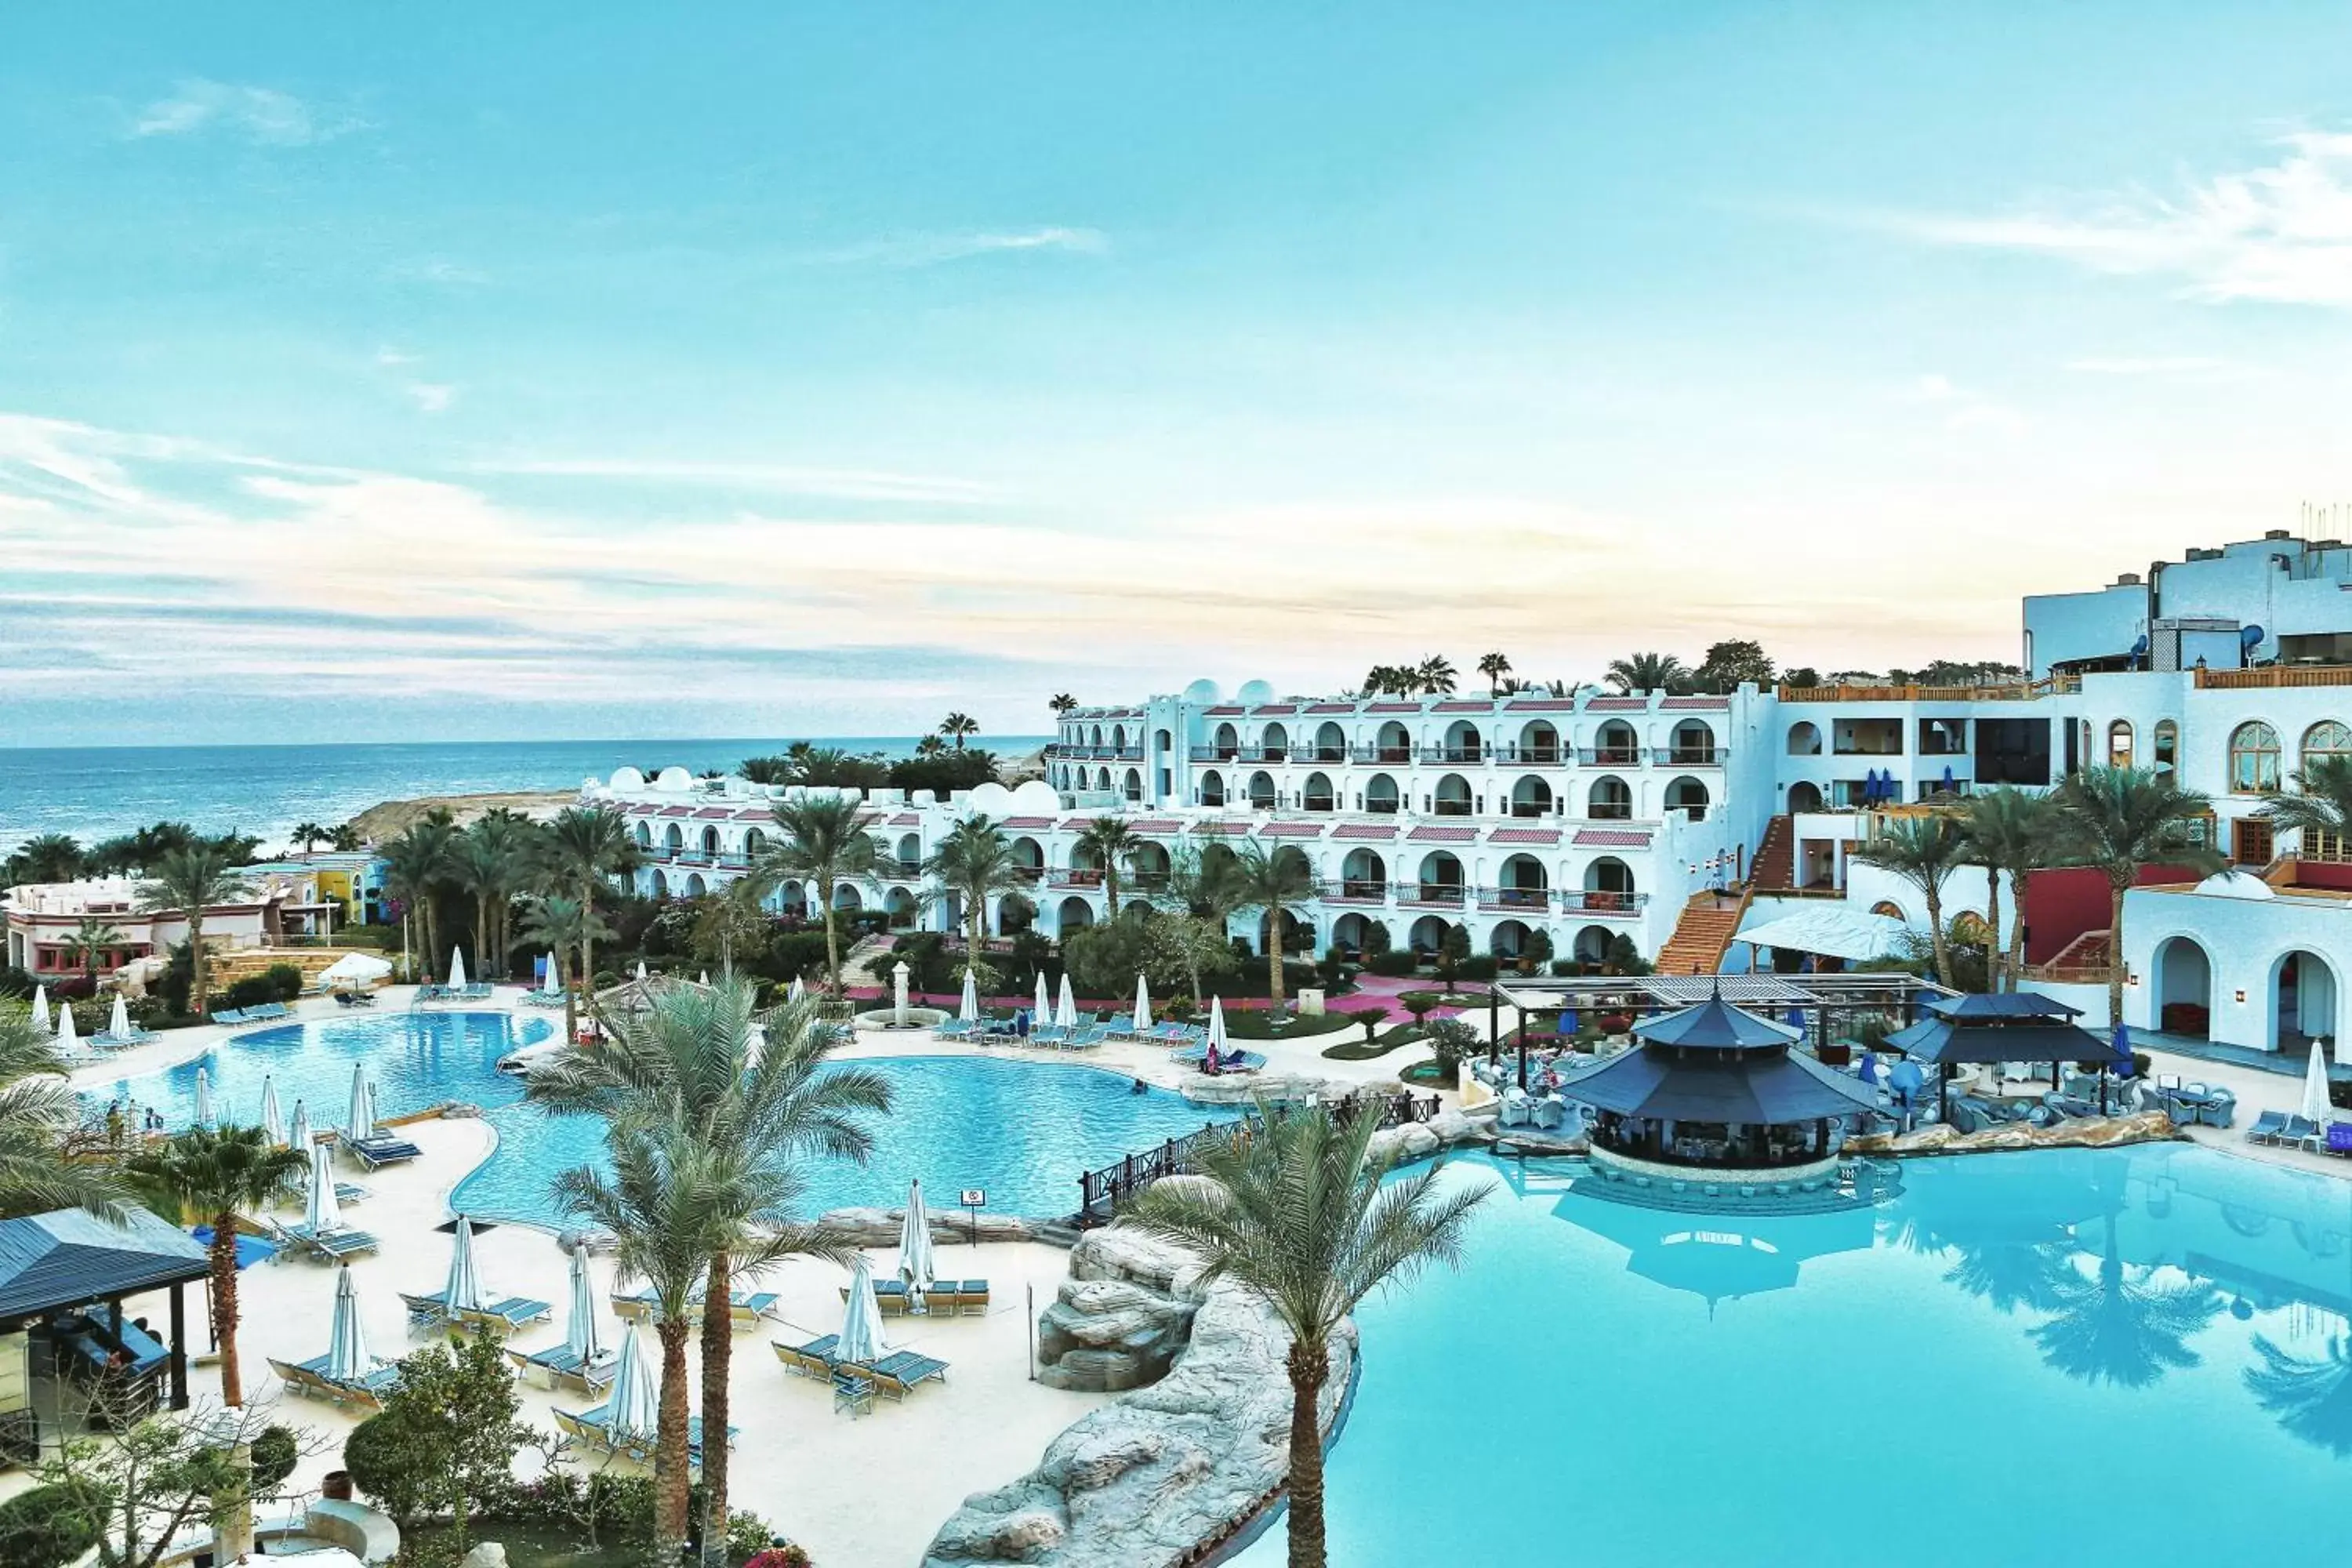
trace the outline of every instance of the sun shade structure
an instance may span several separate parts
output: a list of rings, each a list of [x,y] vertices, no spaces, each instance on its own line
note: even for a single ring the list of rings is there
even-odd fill
[[[1906,922],[1887,916],[1846,909],[1822,908],[1789,915],[1738,931],[1733,941],[1756,946],[1811,953],[1859,963],[1901,952]]]
[[[348,1264],[339,1265],[325,1374],[332,1380],[344,1383],[355,1382],[374,1369],[377,1363],[368,1349],[357,1305],[355,1289]]]
[[[1634,1031],[1639,1045],[1579,1073],[1560,1085],[1559,1095],[1601,1113],[1591,1136],[1597,1147],[1637,1159],[1664,1163],[1767,1169],[1809,1163],[1830,1154],[1829,1123],[1879,1108],[1875,1090],[1793,1049],[1797,1031],[1711,996],[1693,1006],[1642,1022]]]
[[[147,1210],[130,1206],[120,1227],[74,1209],[0,1221],[0,1331],[13,1331],[37,1319],[73,1309],[111,1308],[107,1313],[87,1313],[85,1337],[111,1338],[112,1346],[131,1350],[134,1336],[152,1353],[152,1341],[126,1326],[121,1304],[125,1297],[162,1289],[170,1289],[168,1368],[173,1408],[188,1407],[184,1286],[205,1279],[210,1268],[207,1252],[184,1232]]]
[[[566,1348],[584,1366],[603,1359],[606,1350],[600,1329],[589,1271],[586,1247],[580,1247],[572,1251],[570,1268],[570,1296],[567,1326]]]
[[[266,1075],[261,1094],[260,1124],[269,1143],[273,1145],[285,1145],[288,1142],[274,1082],[274,1075]]]
[[[2102,1063],[2102,1076],[2116,1056],[2111,1041],[2072,1022],[2081,1010],[2035,992],[1938,997],[1925,1003],[1930,1016],[1886,1037],[1885,1047],[1941,1068],[1942,1094],[1948,1110],[1952,1069],[1965,1064],[2051,1063],[2054,1085],[2061,1062]]]
[[[873,1284],[870,1261],[862,1251],[854,1261],[852,1279],[835,1353],[843,1363],[870,1363],[890,1350],[882,1331],[880,1310]]]
[[[320,973],[319,980],[329,986],[372,984],[389,975],[393,967],[388,962],[367,953],[354,952],[341,957]]]
[[[932,1243],[928,1214],[919,1179],[911,1182],[909,1195],[901,1227],[899,1277],[908,1285],[909,1311],[924,1311],[923,1295],[933,1288],[935,1279]]]

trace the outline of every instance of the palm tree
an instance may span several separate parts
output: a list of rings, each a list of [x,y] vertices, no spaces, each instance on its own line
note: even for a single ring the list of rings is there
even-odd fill
[[[309,1166],[308,1152],[273,1143],[263,1128],[226,1125],[215,1131],[199,1127],[180,1131],[163,1143],[134,1152],[124,1165],[130,1180],[168,1212],[199,1216],[213,1230],[209,1252],[213,1333],[220,1353],[223,1404],[241,1406],[243,1399],[236,1332],[239,1320],[236,1224],[238,1213],[269,1204]]]
[[[1169,874],[1159,898],[1171,907],[1213,926],[1222,942],[1231,916],[1242,904],[1242,894],[1233,870],[1233,853],[1222,846],[1213,846],[1214,854],[1185,842],[1171,855]],[[1203,1004],[1198,952],[1191,943],[1181,946],[1188,975],[1192,998],[1196,1008]]]
[[[2124,971],[2123,925],[2126,895],[2142,865],[2178,864],[2204,877],[2227,868],[2224,858],[2189,837],[2190,824],[2210,816],[2210,802],[2204,795],[2179,788],[2169,777],[2143,769],[2093,765],[2068,777],[2056,792],[2062,834],[2070,847],[2069,858],[2098,868],[2107,877],[2111,899],[2108,998],[2110,1021],[2120,1021]]]
[[[194,1009],[199,1016],[207,1011],[208,961],[203,940],[203,922],[207,908],[247,894],[250,886],[233,870],[225,854],[214,844],[196,843],[167,852],[142,881],[140,900],[143,910],[180,912],[187,926],[192,964]]]
[[[81,1101],[68,1083],[68,1068],[49,1042],[34,1029],[29,1006],[0,998],[0,1219],[72,1207],[113,1222],[121,1217],[123,1194],[102,1168],[62,1160],[60,1153],[64,1139],[79,1121]]]
[[[1605,676],[1609,686],[1622,695],[1659,691],[1675,692],[1688,683],[1689,672],[1676,656],[1662,653],[1638,652],[1612,662]]]
[[[929,757],[938,755],[947,749],[946,743],[938,734],[922,736],[916,743],[915,752],[919,756]]]
[[[584,988],[591,981],[586,959],[595,942],[611,938],[614,933],[593,910],[561,894],[550,894],[540,899],[526,915],[522,931],[527,940],[544,944],[556,957],[559,975],[565,975],[565,1040],[577,1038],[577,988]],[[576,960],[568,975],[564,960],[567,953]]]
[[[967,737],[978,734],[980,727],[976,720],[966,714],[959,711],[950,713],[939,725],[939,733],[951,739],[956,749],[961,750],[964,748]]]
[[[1284,846],[1270,852],[1253,841],[1239,848],[1226,875],[1232,879],[1235,910],[1256,909],[1264,911],[1264,950],[1267,961],[1271,1016],[1278,1018],[1283,1011],[1283,916],[1314,896],[1314,879],[1304,856],[1294,847]]]
[[[771,755],[745,759],[738,764],[737,773],[750,783],[763,785],[782,784],[787,781],[790,765],[789,758]]]
[[[1476,668],[1490,681],[1490,697],[1503,694],[1503,678],[1513,668],[1507,655],[1498,651],[1486,654],[1477,661]]]
[[[728,1421],[733,1324],[723,1308],[739,1277],[747,1279],[786,1256],[811,1256],[846,1264],[856,1243],[839,1233],[799,1223],[789,1211],[799,1187],[794,1163],[805,1158],[845,1158],[864,1163],[875,1145],[866,1119],[889,1111],[889,1082],[869,1068],[821,1068],[835,1038],[814,999],[787,1005],[766,1018],[764,1047],[753,1050],[753,986],[730,981],[708,990],[682,987],[665,992],[594,1049],[563,1048],[532,1074],[527,1096],[559,1113],[601,1115],[615,1127],[677,1125],[690,1129],[714,1157],[710,1169],[730,1173],[730,1180],[714,1186],[714,1224],[723,1236],[706,1261],[702,1342],[703,1418],[708,1430],[723,1430]],[[706,1550],[715,1552],[724,1542],[728,1481],[725,1458],[705,1451]]]
[[[2311,758],[2304,769],[2289,774],[2294,792],[2275,795],[2260,807],[2257,815],[2268,819],[2275,828],[2299,832],[2298,847],[2306,854],[2314,848],[2313,838],[2323,835],[2338,839],[2337,853],[2352,846],[2343,841],[2352,838],[2352,756],[2323,755]]]
[[[963,819],[940,840],[920,868],[932,884],[932,898],[945,906],[951,899],[961,902],[965,928],[967,969],[978,965],[988,929],[988,909],[991,899],[1024,886],[1023,867],[1008,836],[983,814]]]
[[[1920,889],[1924,897],[1937,979],[1948,987],[1953,981],[1949,935],[1942,917],[1942,883],[1963,860],[1965,839],[1959,826],[1948,815],[1937,813],[1888,822],[1878,837],[1853,847],[1852,858],[1887,871]]]
[[[319,842],[333,840],[334,830],[314,822],[307,820],[295,826],[289,833],[289,841],[298,844],[307,856]]]
[[[1432,655],[1424,658],[1411,672],[1412,682],[1423,692],[1429,695],[1450,694],[1457,689],[1457,673],[1450,659],[1441,655]]]
[[[94,994],[96,990],[97,964],[101,955],[124,944],[127,939],[121,931],[101,917],[82,917],[65,944],[68,957],[79,960]]]
[[[1066,693],[1057,693],[1049,700],[1049,707],[1057,719],[1066,718],[1068,714],[1076,710],[1079,705],[1078,700],[1073,695]]]
[[[1086,851],[1103,870],[1108,920],[1117,920],[1119,909],[1119,870],[1122,864],[1130,864],[1144,844],[1124,819],[1113,816],[1099,816],[1093,819],[1077,838],[1073,847]]]
[[[2252,1342],[2263,1364],[2245,1369],[2244,1381],[2259,1405],[2294,1437],[2326,1449],[2339,1458],[2352,1458],[2352,1341],[2341,1332],[2328,1334],[2320,1353],[2311,1358],[2295,1355],[2260,1333]]]
[[[70,880],[82,874],[86,867],[85,854],[78,840],[68,835],[52,833],[39,835],[24,841],[11,858],[16,863],[11,880],[26,882],[52,882]]]
[[[474,901],[475,968],[485,977],[499,972],[501,937],[506,921],[503,913],[520,878],[523,860],[521,838],[513,823],[486,816],[452,840],[449,858],[452,879]]]
[[[2207,1327],[2222,1308],[2222,1298],[2209,1281],[2193,1277],[2158,1284],[2153,1267],[2127,1268],[2119,1257],[2115,1215],[2106,1215],[2104,1250],[2089,1275],[2073,1268],[2060,1280],[2058,1314],[2031,1331],[2047,1363],[2067,1376],[2133,1389],[2151,1385],[2168,1370],[2194,1367],[2202,1360],[2188,1342]]]
[[[855,796],[806,796],[776,804],[772,814],[785,837],[765,853],[752,871],[765,892],[787,878],[815,882],[826,939],[829,989],[837,999],[843,991],[834,898],[839,880],[870,874],[879,856],[875,840],[859,826],[862,803]]]
[[[1326,1105],[1290,1110],[1278,1120],[1263,1101],[1247,1135],[1206,1141],[1196,1155],[1196,1180],[1155,1184],[1137,1198],[1127,1218],[1146,1233],[1189,1248],[1202,1260],[1202,1281],[1228,1280],[1263,1303],[1280,1320],[1292,1341],[1285,1362],[1293,1394],[1287,1475],[1289,1568],[1324,1568],[1326,1560],[1322,1434],[1318,1408],[1329,1374],[1329,1338],[1356,1306],[1376,1288],[1405,1282],[1429,1263],[1456,1264],[1470,1217],[1492,1185],[1443,1194],[1436,1165],[1385,1184],[1386,1164],[1369,1156],[1379,1118],[1360,1113],[1339,1120]]]
[[[645,1281],[652,1298],[661,1362],[655,1460],[655,1561],[675,1564],[680,1558],[688,1529],[689,1483],[688,1345],[693,1321],[694,1298],[712,1253],[736,1239],[730,1221],[737,1173],[691,1127],[673,1119],[650,1123],[615,1122],[607,1132],[610,1174],[587,1164],[565,1170],[553,1180],[553,1197],[563,1214],[612,1235],[619,1282]],[[724,1319],[730,1315],[718,1301],[709,1304]]]
[[[1989,984],[1993,990],[2015,991],[2023,966],[2025,889],[2032,871],[2052,864],[2057,853],[2057,807],[2049,798],[2006,785],[1969,796],[1962,821],[1963,859],[1985,868],[1988,879],[1988,932]],[[2000,897],[2005,876],[2011,916],[2006,958],[2001,940]]]
[[[413,917],[415,940],[424,955],[424,974],[428,981],[439,973],[436,957],[439,937],[437,901],[442,889],[451,880],[457,829],[446,820],[429,816],[410,826],[383,847],[387,889],[402,902],[404,924]]]
[[[593,910],[599,889],[606,888],[610,878],[634,869],[641,854],[629,834],[625,816],[615,808],[599,805],[564,808],[548,826],[540,845],[547,871],[559,884],[572,889],[581,906]],[[593,985],[593,938],[582,944],[583,984]]]

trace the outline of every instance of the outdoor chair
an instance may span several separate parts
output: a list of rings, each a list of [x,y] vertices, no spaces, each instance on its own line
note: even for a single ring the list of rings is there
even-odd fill
[[[510,1296],[485,1308],[459,1310],[452,1315],[457,1326],[479,1331],[502,1335],[533,1323],[546,1321],[551,1317],[551,1306],[545,1301]]]
[[[374,1138],[362,1140],[343,1140],[344,1145],[371,1173],[387,1164],[401,1163],[421,1158],[423,1152],[419,1146],[406,1140],[388,1135],[380,1135]]]
[[[935,1380],[944,1383],[949,1363],[909,1351],[900,1351],[868,1363],[842,1363],[841,1370],[871,1380],[879,1393],[901,1401],[908,1392],[924,1382]]]
[[[872,1413],[876,1391],[873,1381],[845,1371],[835,1371],[831,1376],[835,1413],[846,1409],[855,1416]]]
[[[610,1351],[593,1362],[585,1362],[562,1343],[530,1354],[510,1348],[506,1352],[520,1373],[536,1367],[546,1374],[551,1386],[571,1386],[591,1395],[602,1393],[611,1383],[617,1370],[617,1355]]]
[[[781,1342],[772,1342],[772,1346],[786,1370],[797,1375],[831,1378],[839,1363],[833,1352],[838,1343],[838,1335],[827,1335],[797,1347],[786,1345]]]
[[[2248,1142],[2260,1143],[2273,1142],[2284,1132],[2288,1118],[2283,1111],[2264,1110],[2259,1114],[2257,1120],[2244,1133]]]

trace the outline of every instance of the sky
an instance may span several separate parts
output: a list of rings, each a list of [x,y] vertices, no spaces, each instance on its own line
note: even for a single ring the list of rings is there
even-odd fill
[[[1208,679],[1317,692],[1354,686],[1368,665],[1505,651],[1522,677],[1592,679],[1619,654],[1752,636],[1785,665],[1863,668],[2017,654],[2021,594],[2076,589],[2352,498],[2352,14],[2342,5],[1417,5],[360,6],[35,4],[14,12],[0,65],[0,744],[916,731],[957,708],[1001,733],[1041,731],[1054,692],[1108,702]]]

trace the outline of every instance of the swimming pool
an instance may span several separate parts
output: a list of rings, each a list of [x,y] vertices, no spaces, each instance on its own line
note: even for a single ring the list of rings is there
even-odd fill
[[[365,1060],[381,1116],[392,1117],[453,1100],[478,1104],[499,1136],[498,1150],[452,1193],[452,1206],[468,1214],[547,1226],[561,1226],[546,1194],[555,1172],[602,1158],[603,1123],[595,1118],[553,1118],[524,1101],[522,1082],[494,1066],[509,1050],[550,1037],[549,1021],[495,1013],[436,1012],[335,1018],[241,1034],[201,1058],[164,1071],[93,1087],[88,1096],[101,1106],[113,1097],[156,1108],[173,1127],[193,1121],[196,1068],[206,1068],[220,1116],[257,1121],[263,1077],[274,1074],[282,1113],[290,1120],[297,1100],[305,1100],[314,1128],[339,1127],[344,1119],[353,1062]],[[895,1110],[877,1124],[877,1154],[866,1167],[834,1159],[813,1162],[804,1205],[810,1215],[837,1206],[903,1203],[909,1180],[919,1176],[934,1206],[951,1209],[961,1188],[982,1188],[991,1212],[1048,1216],[1075,1209],[1080,1173],[1236,1113],[1198,1107],[1164,1089],[1134,1095],[1129,1079],[1079,1065],[961,1057],[917,1057],[860,1061],[891,1081]]]
[[[1907,1163],[1898,1194],[1874,1208],[1776,1219],[1669,1212],[1591,1195],[1573,1163],[1460,1159],[1443,1180],[1497,1187],[1475,1223],[1464,1268],[1364,1305],[1362,1381],[1328,1471],[1331,1560],[1372,1568],[1433,1563],[1796,1563],[1882,1552],[1910,1564],[2101,1564],[2254,1560],[2352,1481],[2352,1183],[2269,1167],[2187,1144],[1987,1155]],[[1238,1559],[1251,1568],[1284,1561],[1279,1522]]]

